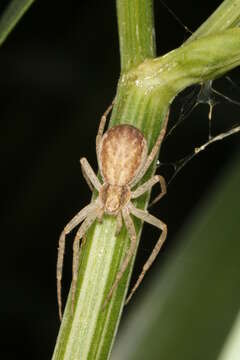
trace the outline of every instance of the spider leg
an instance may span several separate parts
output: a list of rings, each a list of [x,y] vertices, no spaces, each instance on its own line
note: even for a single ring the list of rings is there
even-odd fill
[[[151,266],[158,254],[166,238],[167,234],[167,228],[166,224],[162,222],[162,221],[151,215],[147,212],[143,210],[135,208],[133,204],[131,203],[130,202],[129,208],[130,212],[135,216],[146,222],[155,226],[162,230],[162,232],[157,243],[156,244],[151,254],[148,259],[144,265],[141,273],[137,281],[131,291],[125,303],[126,304],[129,302],[137,288],[138,288],[143,279],[145,275],[145,274]]]
[[[80,161],[81,166],[82,174],[91,191],[95,190],[94,189],[94,188],[85,170],[85,169],[81,163]]]
[[[91,190],[93,189],[92,185],[99,191],[101,187],[101,184],[99,180],[93,170],[86,158],[81,158],[80,161],[81,166],[83,174],[84,177]]]
[[[126,255],[117,274],[114,282],[104,302],[103,308],[106,308],[105,307],[112,296],[114,291],[117,287],[119,282],[123,275],[129,263],[129,262],[133,255],[136,249],[137,242],[136,241],[136,233],[133,221],[132,220],[129,213],[128,208],[123,208],[122,212],[125,224],[129,234],[131,242],[130,246]]]
[[[108,115],[112,109],[113,108],[114,100],[113,100],[112,104],[108,107],[102,116],[100,122],[98,132],[96,138],[96,149],[97,157],[99,160],[99,149],[101,140],[103,133],[107,118]]]
[[[117,225],[115,234],[116,236],[119,235],[120,232],[122,227],[122,216],[120,211],[117,216]]]
[[[79,256],[82,250],[85,245],[87,239],[86,234],[87,233],[85,233],[82,238],[82,239],[80,247]]]
[[[82,237],[82,240],[80,246],[79,253],[79,257],[80,259],[80,255],[81,253],[83,248],[84,248],[87,238],[86,234],[87,236],[86,232]]]
[[[91,214],[89,214],[81,225],[75,237],[73,244],[73,255],[72,276],[72,313],[73,315],[74,308],[76,289],[77,279],[78,275],[79,261],[80,251],[79,246],[80,240],[86,233],[89,228],[95,220],[97,216],[96,212],[95,211]]]
[[[134,191],[132,193],[131,198],[136,198],[140,196],[147,191],[153,187],[156,183],[160,183],[161,189],[161,191],[159,195],[155,198],[154,199],[149,206],[150,206],[160,200],[166,193],[166,185],[165,180],[162,176],[158,175],[156,175],[141,185]]]
[[[86,206],[66,225],[61,234],[59,240],[58,254],[57,263],[57,277],[57,297],[58,303],[59,315],[60,321],[62,318],[62,308],[61,289],[61,284],[63,265],[64,256],[65,248],[65,241],[66,235],[72,231],[76,226],[86,218],[88,214],[96,208],[96,202],[95,202]]]
[[[131,187],[137,184],[137,183],[144,175],[150,166],[154,159],[157,154],[158,151],[165,135],[168,122],[169,115],[169,111],[168,111],[165,117],[164,121],[163,126],[157,139],[149,155],[148,156],[144,165],[139,172],[136,177],[134,181],[131,185]]]

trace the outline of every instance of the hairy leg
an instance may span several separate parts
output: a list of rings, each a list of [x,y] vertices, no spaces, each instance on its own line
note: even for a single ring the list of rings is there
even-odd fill
[[[99,186],[97,187],[101,186],[101,185],[98,178],[96,176],[87,160],[85,158],[81,158],[83,159],[80,159],[80,163],[83,176],[89,187],[93,193],[94,187]],[[81,245],[81,247],[85,245],[84,244],[86,240],[86,236],[84,234],[83,239]],[[94,186],[92,185],[95,184]],[[90,171],[89,169],[90,167]]]
[[[62,309],[61,290],[61,284],[63,265],[64,256],[65,248],[65,239],[67,234],[69,233],[87,217],[89,213],[96,209],[96,204],[95,202],[90,204],[85,207],[66,225],[61,234],[59,240],[58,254],[57,263],[57,293],[58,305],[60,321],[62,318]]]
[[[85,173],[85,169],[84,167],[81,163],[80,161],[82,174],[91,191],[95,190],[94,189],[94,188],[86,172]]]
[[[127,208],[126,208],[122,210],[122,212],[125,224],[129,234],[131,243],[127,253],[121,265],[120,269],[117,274],[114,282],[105,300],[103,307],[105,307],[108,302],[110,299],[115,289],[117,288],[118,284],[122,277],[129,263],[129,262],[133,255],[136,249],[137,242],[136,241],[136,233],[134,225]]]
[[[86,233],[89,228],[95,220],[97,216],[97,212],[94,212],[89,214],[85,220],[81,225],[75,237],[73,245],[73,255],[72,276],[72,313],[73,315],[74,308],[76,289],[77,279],[78,275],[79,261],[80,251],[79,244],[81,239]]]
[[[166,224],[162,222],[162,221],[151,215],[147,212],[143,210],[135,208],[130,202],[129,208],[130,212],[135,216],[146,222],[155,226],[162,230],[162,232],[157,243],[156,244],[151,254],[148,259],[144,265],[141,273],[137,281],[131,291],[126,301],[126,305],[128,303],[136,290],[142,281],[146,273],[151,266],[158,254],[166,238],[167,234],[167,228]]]
[[[150,206],[154,203],[160,200],[160,198],[164,196],[166,193],[166,185],[165,180],[162,176],[158,175],[156,175],[154,176],[143,184],[139,186],[136,190],[132,192],[131,198],[136,198],[140,196],[147,191],[153,187],[156,183],[160,183],[161,189],[161,193],[151,202]]]
[[[101,140],[103,133],[107,118],[108,115],[112,109],[113,108],[114,100],[113,100],[112,104],[108,107],[102,116],[100,122],[98,132],[96,138],[96,149],[97,157],[99,160],[99,149]]]
[[[163,126],[157,139],[149,155],[148,156],[146,161],[144,165],[138,174],[134,181],[131,185],[132,186],[136,185],[138,181],[142,178],[150,166],[154,159],[157,153],[162,142],[166,132],[169,115],[169,111],[168,111],[164,120]]]
[[[119,214],[117,216],[117,226],[115,235],[117,236],[120,232],[122,227],[122,216],[120,211]]]
[[[81,158],[80,161],[81,166],[83,171],[83,175],[90,188],[91,188],[91,184],[99,191],[101,187],[102,186],[100,182],[86,158]]]

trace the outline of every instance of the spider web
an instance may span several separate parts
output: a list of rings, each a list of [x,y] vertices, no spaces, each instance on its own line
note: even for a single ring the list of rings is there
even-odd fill
[[[201,152],[205,150],[210,145],[218,141],[220,141],[239,132],[240,132],[240,127],[239,122],[230,128],[226,129],[225,131],[221,132],[216,135],[213,135],[212,130],[212,117],[215,106],[224,102],[230,103],[240,107],[240,102],[230,98],[226,95],[219,91],[213,88],[213,81],[209,81],[203,84],[199,87],[194,87],[192,91],[181,100],[182,103],[177,121],[170,129],[167,134],[164,140],[165,141],[174,133],[179,126],[181,124],[189,117],[196,107],[200,104],[207,104],[209,108],[208,115],[208,137],[205,142],[200,145],[195,147],[190,153],[178,160],[174,162],[163,163],[158,160],[157,166],[169,166],[173,168],[173,173],[167,183],[168,186],[181,170],[197,155]],[[229,76],[225,77],[225,78],[236,90],[240,90],[239,85],[234,82]]]
[[[171,15],[176,21],[186,32],[186,33],[191,34],[193,33],[182,21],[176,14],[163,0],[159,0],[159,1],[164,8],[165,6],[165,8]]]

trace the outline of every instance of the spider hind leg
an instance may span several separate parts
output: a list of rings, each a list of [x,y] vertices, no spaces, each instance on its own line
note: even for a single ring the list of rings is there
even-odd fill
[[[152,225],[153,225],[162,230],[162,232],[151,254],[147,260],[144,265],[141,273],[139,276],[137,281],[131,291],[125,303],[126,304],[128,303],[139,286],[143,279],[146,273],[153,263],[162,247],[167,235],[167,225],[164,223],[159,219],[153,216],[146,211],[139,209],[135,208],[131,203],[130,211],[133,215],[142,220]]]

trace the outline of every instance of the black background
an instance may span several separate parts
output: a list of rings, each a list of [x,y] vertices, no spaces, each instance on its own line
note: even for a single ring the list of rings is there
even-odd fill
[[[115,1],[53,1],[36,1],[0,49],[0,126],[1,168],[1,247],[0,256],[1,292],[0,300],[1,334],[1,355],[8,359],[50,359],[53,349],[59,325],[56,302],[55,270],[58,236],[67,221],[90,200],[90,193],[80,171],[79,158],[85,155],[96,170],[95,139],[99,118],[114,96],[120,69]],[[174,239],[202,198],[206,198],[214,188],[219,176],[224,173],[239,147],[239,134],[209,148],[189,163],[177,176],[169,187],[167,196],[151,211],[169,225],[168,241],[161,256],[166,258],[169,247],[174,246]],[[208,106],[200,105],[184,123],[163,143],[160,160],[169,163],[187,155],[197,146],[208,140]],[[159,2],[155,0],[155,15],[158,50],[159,55],[181,45],[188,35],[184,30]],[[215,1],[188,1],[180,2],[176,1],[165,1],[193,32],[222,1]],[[213,133],[218,133],[239,123],[240,108],[222,100],[213,112]],[[143,261],[148,255],[154,243],[149,240],[147,225],[144,231],[136,268],[137,273]],[[224,77],[214,83],[214,87],[236,99],[240,99],[240,89],[232,87]],[[71,237],[68,243],[64,274],[64,296],[67,295],[71,277]],[[175,102],[171,116],[171,125],[178,119],[181,103],[187,95],[181,94]],[[240,84],[239,68],[229,74],[235,82]],[[172,167],[164,166],[160,172],[169,179]],[[1,10],[9,2],[1,2]],[[154,271],[161,262],[158,258]],[[145,285],[136,296],[140,297]],[[131,311],[131,304],[124,312]]]

